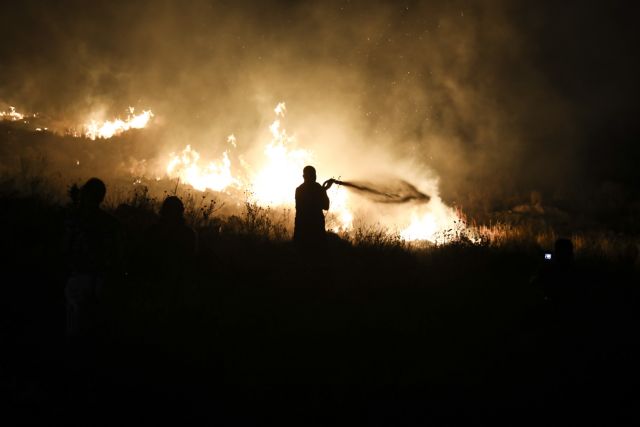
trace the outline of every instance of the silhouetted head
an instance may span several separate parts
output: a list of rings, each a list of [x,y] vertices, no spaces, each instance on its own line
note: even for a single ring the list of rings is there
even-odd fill
[[[305,182],[316,182],[316,177],[317,179],[315,167],[311,166],[305,166],[303,170],[303,178]]]
[[[184,220],[183,214],[184,212],[184,206],[181,200],[176,196],[168,196],[164,201],[161,207],[160,212],[160,216],[163,221],[169,223],[182,223]]]
[[[573,245],[570,239],[564,238],[560,238],[556,240],[554,249],[556,263],[560,265],[570,265],[573,261],[574,254],[573,253]]]
[[[89,179],[82,187],[80,191],[80,202],[83,207],[88,208],[98,208],[104,199],[106,192],[106,187],[103,181],[99,179],[94,177]]]

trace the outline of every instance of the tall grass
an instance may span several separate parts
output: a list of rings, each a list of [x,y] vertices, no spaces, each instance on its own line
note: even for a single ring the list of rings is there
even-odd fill
[[[404,241],[397,230],[388,229],[378,224],[356,219],[353,229],[333,234],[353,246],[370,249],[412,251],[448,246],[477,246],[500,249],[551,250],[557,237],[566,237],[572,240],[577,258],[599,258],[634,264],[638,264],[640,249],[640,236],[617,234],[603,229],[585,230],[561,234],[539,217],[519,216],[515,221],[507,217],[485,224],[477,223],[459,211],[460,221],[451,229],[441,230],[437,237],[437,243]],[[162,191],[151,191],[148,186],[141,184],[130,186],[110,186],[104,205],[105,209],[117,215],[124,206],[131,212],[144,213],[142,223],[138,222],[136,228],[151,225],[165,197],[175,195],[181,198],[185,207],[185,217],[187,224],[203,235],[218,235],[241,236],[261,241],[284,242],[291,239],[293,232],[293,214],[292,209],[259,205],[249,193],[245,193],[243,202],[237,206],[232,206],[220,200],[219,195],[195,190],[185,185],[165,183],[169,188]],[[62,206],[68,203],[67,194],[70,186],[64,184],[60,176],[45,176],[43,171],[46,167],[45,158],[38,161],[25,161],[20,165],[20,174],[4,175],[0,181],[0,197],[26,197],[45,205]]]

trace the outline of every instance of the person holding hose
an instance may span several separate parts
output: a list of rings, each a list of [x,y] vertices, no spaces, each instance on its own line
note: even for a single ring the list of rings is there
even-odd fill
[[[297,246],[304,250],[324,247],[326,243],[326,236],[324,211],[328,210],[330,206],[330,201],[326,191],[333,185],[333,180],[327,180],[322,186],[316,181],[317,177],[315,168],[312,166],[306,166],[303,170],[303,176],[304,182],[297,188],[295,193],[296,209],[294,235],[293,239]]]

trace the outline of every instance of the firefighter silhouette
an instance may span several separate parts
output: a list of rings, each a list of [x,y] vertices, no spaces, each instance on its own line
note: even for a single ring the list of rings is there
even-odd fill
[[[306,248],[312,248],[322,246],[326,243],[326,236],[324,211],[329,209],[330,201],[327,195],[327,191],[333,183],[331,179],[320,185],[316,180],[317,176],[314,166],[306,166],[303,170],[303,177],[304,181],[301,185],[297,187],[295,194],[296,208],[294,238],[294,242],[301,247]]]

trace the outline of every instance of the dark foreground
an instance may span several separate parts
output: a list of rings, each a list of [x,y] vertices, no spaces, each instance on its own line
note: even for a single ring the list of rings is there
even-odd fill
[[[42,216],[42,206],[20,207],[5,201],[3,207],[2,390],[10,410],[1,416],[27,424],[116,424],[169,421],[184,424],[205,421],[244,425],[295,422],[301,425],[364,424],[490,424],[498,419],[514,424],[563,424],[581,422],[612,425],[638,422],[638,278],[637,267],[613,260],[578,259],[573,277],[582,290],[561,305],[545,301],[541,290],[529,282],[540,266],[539,253],[535,247],[490,248],[462,243],[412,254],[390,247],[334,245],[330,251],[312,259],[301,256],[290,244],[266,241],[253,236],[204,236],[198,257],[182,269],[179,281],[154,274],[161,267],[131,251],[125,274],[113,277],[102,307],[103,319],[99,331],[86,340],[68,342],[64,336],[65,318],[63,291],[67,273],[58,250],[60,212],[53,210]]]

